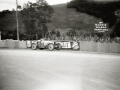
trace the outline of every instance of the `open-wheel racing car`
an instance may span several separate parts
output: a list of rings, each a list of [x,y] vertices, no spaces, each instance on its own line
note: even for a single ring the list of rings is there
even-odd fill
[[[78,50],[79,48],[79,42],[73,41],[67,40],[69,41],[65,40],[47,40],[41,39],[39,40],[33,41],[31,45],[32,49],[35,50],[38,48],[42,50],[45,49],[49,49],[51,51],[55,49],[59,50],[63,48],[71,49],[75,49]]]

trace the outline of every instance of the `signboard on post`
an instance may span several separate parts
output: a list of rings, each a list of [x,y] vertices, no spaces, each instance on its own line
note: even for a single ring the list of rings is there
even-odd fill
[[[110,30],[108,29],[109,27],[107,23],[99,22],[100,23],[96,24],[95,25],[94,31],[97,32],[105,32]]]

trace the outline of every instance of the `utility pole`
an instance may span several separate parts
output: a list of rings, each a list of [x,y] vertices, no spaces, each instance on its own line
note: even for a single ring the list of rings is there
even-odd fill
[[[16,1],[16,16],[17,28],[17,40],[19,40],[19,30],[18,17],[18,4],[17,0]]]
[[[1,39],[1,30],[0,32],[0,41]]]

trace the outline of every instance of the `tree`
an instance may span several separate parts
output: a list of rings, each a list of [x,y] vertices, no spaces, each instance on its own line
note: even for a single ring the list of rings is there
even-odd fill
[[[114,29],[112,35],[113,33],[113,38],[115,36],[120,37],[120,9],[119,9],[115,11],[116,20],[117,20],[114,26]]]
[[[45,0],[37,0],[36,3],[29,2],[26,4],[24,4],[23,10],[21,12],[23,20],[24,26],[25,24],[26,34],[32,35],[36,35],[36,39],[40,38],[44,38],[46,34],[47,30],[47,23],[51,22],[51,17],[53,12],[54,12],[52,7],[49,5],[48,4]]]
[[[56,32],[57,31],[53,30],[50,32],[51,38],[51,39],[55,40],[56,36]]]
[[[114,11],[119,8],[120,8],[120,1],[119,0],[111,2],[104,2],[106,3],[102,2],[97,2],[97,0],[92,1],[94,0],[73,0],[67,5],[69,9],[70,8],[75,8],[77,11],[89,14],[90,15],[94,16],[103,20],[103,22],[108,23],[109,23],[109,27],[115,26],[114,25],[116,22],[116,18],[114,14]]]
[[[15,9],[13,7],[12,12],[15,12]]]
[[[59,30],[56,32],[56,36],[59,37],[61,36],[61,34]]]

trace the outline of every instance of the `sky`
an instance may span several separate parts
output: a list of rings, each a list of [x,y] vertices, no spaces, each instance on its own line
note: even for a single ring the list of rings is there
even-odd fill
[[[16,9],[16,0],[4,0],[0,0],[0,11],[7,10],[8,9],[9,10]],[[58,4],[70,2],[72,0],[45,0],[47,1],[49,5],[53,5]],[[28,2],[29,1],[34,3],[35,2],[37,1],[35,0],[17,0],[18,1],[18,5],[22,6],[23,8],[23,4]],[[91,0],[94,1],[120,1],[120,0]]]
[[[9,10],[16,9],[16,0],[4,0],[0,0],[0,11],[7,10],[8,9]],[[72,0],[45,0],[47,1],[49,5],[53,5],[57,4],[66,3]],[[34,3],[35,2],[37,1],[35,0],[17,0],[18,1],[18,5],[24,6],[23,5],[23,4],[28,2],[29,1]]]

